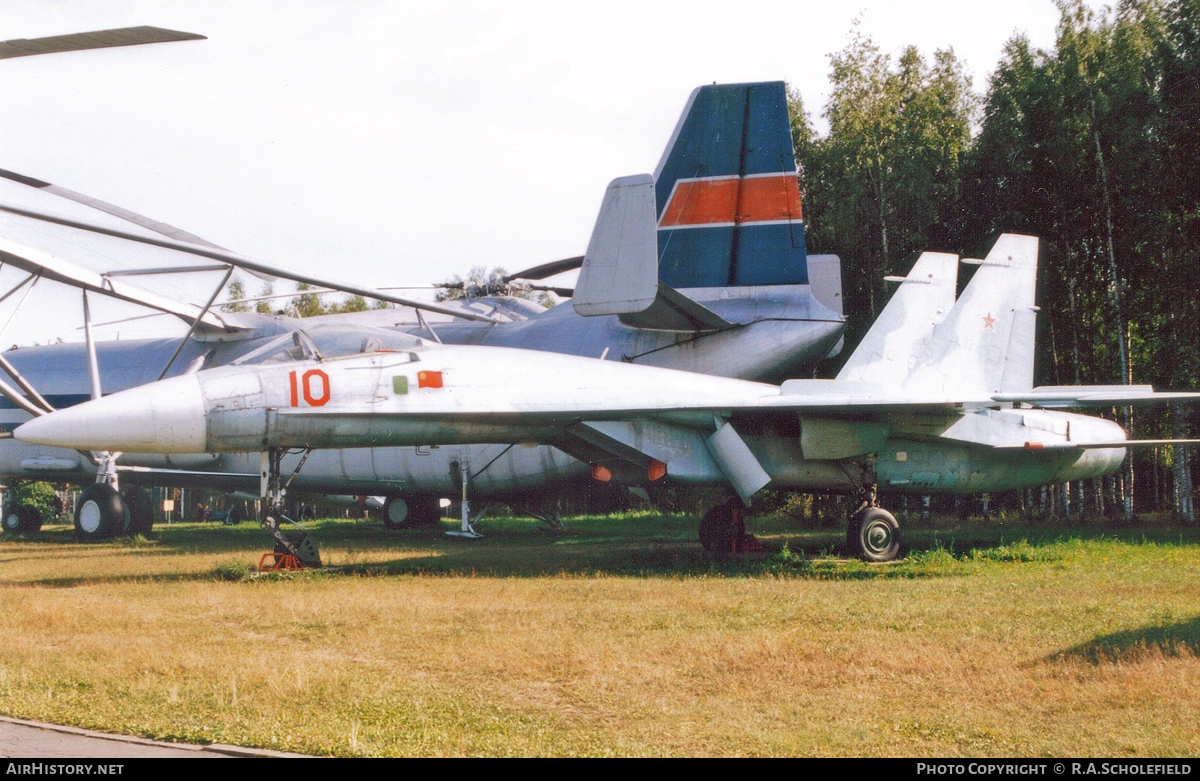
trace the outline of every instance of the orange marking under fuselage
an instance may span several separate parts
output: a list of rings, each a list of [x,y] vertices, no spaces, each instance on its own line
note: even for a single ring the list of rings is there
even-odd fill
[[[715,224],[748,223],[802,219],[797,177],[794,173],[781,175],[744,178],[682,180],[678,182],[660,221],[660,227]]]

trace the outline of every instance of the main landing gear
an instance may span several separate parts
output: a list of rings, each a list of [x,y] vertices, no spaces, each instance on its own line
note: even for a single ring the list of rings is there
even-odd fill
[[[708,511],[702,518],[699,525],[699,541],[706,552],[716,554],[763,552],[764,548],[753,535],[747,534],[745,528],[745,507],[738,498],[732,498]]]
[[[97,483],[86,487],[78,497],[74,522],[76,536],[79,541],[87,543],[96,542],[109,538],[123,536],[128,533],[131,519],[131,512],[118,490],[109,483]]]
[[[386,501],[382,512],[385,529],[394,530],[420,528],[435,528],[441,523],[441,508],[437,497],[389,497]]]
[[[849,554],[871,562],[886,562],[895,559],[899,552],[900,544],[900,535],[899,524],[891,513],[878,506],[876,486],[872,484],[864,484],[860,495],[861,500],[858,506],[851,514],[847,531],[846,547]]]
[[[849,555],[871,562],[886,562],[894,560],[900,552],[900,527],[894,516],[877,504],[876,485],[869,483],[862,486],[859,505],[850,515],[846,538],[846,550]],[[709,510],[702,518],[699,525],[699,539],[705,551],[714,554],[758,552],[766,550],[754,536],[745,532],[745,507],[736,497]]]
[[[152,504],[148,494],[141,488],[132,485],[119,492],[111,483],[95,483],[84,489],[77,500],[74,521],[76,539],[85,543],[92,543],[127,535],[150,534],[153,524]],[[4,521],[7,528],[8,516]]]
[[[42,518],[39,512],[35,507],[25,504],[12,504],[4,510],[2,526],[5,532],[9,534],[26,533],[31,533],[39,531],[42,525]]]

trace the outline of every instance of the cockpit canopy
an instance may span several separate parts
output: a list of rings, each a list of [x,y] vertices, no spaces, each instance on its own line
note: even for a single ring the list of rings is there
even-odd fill
[[[299,329],[277,336],[233,361],[232,365],[261,365],[384,352],[411,352],[423,349],[425,343],[421,338],[405,333],[372,326],[355,326],[340,324],[319,324],[309,328]]]

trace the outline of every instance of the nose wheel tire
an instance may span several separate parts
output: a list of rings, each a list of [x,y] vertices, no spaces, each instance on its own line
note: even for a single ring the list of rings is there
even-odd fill
[[[90,486],[82,491],[77,502],[74,524],[77,538],[84,542],[96,542],[116,536],[122,536],[128,532],[130,521],[129,509],[121,495],[110,485],[98,483]]]
[[[851,518],[847,534],[847,546],[850,554],[871,562],[885,562],[894,560],[899,553],[900,543],[900,531],[898,523],[892,514],[882,508],[868,507],[854,514]]]

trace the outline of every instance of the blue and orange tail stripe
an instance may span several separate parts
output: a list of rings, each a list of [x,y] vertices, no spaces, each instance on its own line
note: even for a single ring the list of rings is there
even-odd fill
[[[785,85],[781,82],[713,86],[699,87],[692,95],[655,177],[658,214],[659,279],[673,287],[708,287],[807,283],[807,266],[797,173],[788,118]]]

